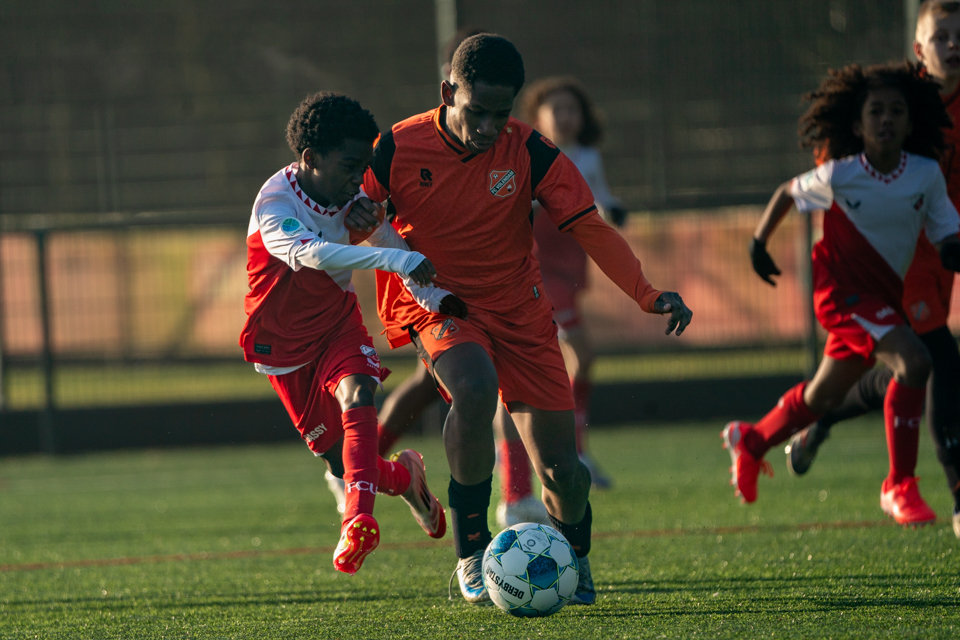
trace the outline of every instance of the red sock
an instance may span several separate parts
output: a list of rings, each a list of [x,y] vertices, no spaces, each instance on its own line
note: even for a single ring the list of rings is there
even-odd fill
[[[575,417],[576,433],[576,445],[578,454],[585,452],[585,433],[589,418],[589,405],[592,388],[591,382],[587,379],[575,379],[571,379],[571,384],[575,405],[574,413]]]
[[[362,513],[372,515],[376,494],[379,475],[376,450],[377,446],[377,415],[375,407],[359,407],[342,412],[342,420],[344,432],[343,455],[345,489],[346,495],[344,517],[344,523]]]
[[[386,456],[393,447],[393,445],[400,439],[400,434],[395,433],[385,428],[382,424],[378,424],[377,430],[378,436],[378,453],[381,457]]]
[[[531,495],[532,491],[530,462],[522,440],[505,440],[500,443],[500,454],[502,462],[501,469],[501,487],[502,499],[509,503],[513,503],[522,498]]]
[[[888,483],[897,484],[907,477],[913,476],[918,458],[919,434],[919,427],[924,406],[925,388],[912,388],[899,383],[892,378],[887,388],[884,404],[885,427],[890,465]]]
[[[410,485],[411,479],[410,473],[407,468],[398,463],[386,460],[378,456],[377,465],[380,473],[378,491],[380,493],[391,495],[399,495],[407,491]]]
[[[756,424],[753,430],[748,431],[744,436],[744,447],[755,457],[759,459],[772,447],[785,441],[802,429],[819,419],[820,415],[812,412],[803,400],[803,394],[807,383],[803,382],[788,390],[780,399],[777,405]]]

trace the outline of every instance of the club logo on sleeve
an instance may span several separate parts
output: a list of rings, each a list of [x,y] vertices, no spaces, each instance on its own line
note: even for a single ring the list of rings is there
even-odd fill
[[[431,331],[431,335],[438,341],[442,340],[446,336],[451,335],[459,330],[459,328],[456,324],[453,319],[449,318],[444,320],[441,324],[436,325]]]
[[[915,210],[920,211],[924,204],[924,193],[917,193],[912,198],[912,205]]]
[[[299,234],[304,228],[301,222],[297,218],[287,217],[281,223],[281,229],[284,234],[291,237]]]
[[[495,170],[490,173],[490,185],[489,189],[492,195],[504,198],[508,197],[516,191],[515,172],[511,169],[506,170]]]

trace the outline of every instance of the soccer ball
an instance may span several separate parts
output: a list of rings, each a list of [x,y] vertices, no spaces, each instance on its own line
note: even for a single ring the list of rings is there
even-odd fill
[[[501,609],[514,616],[533,617],[549,616],[560,610],[574,594],[579,578],[578,561],[568,541],[552,527],[533,523],[522,523],[503,530],[489,544],[483,556],[483,581],[492,601]]]

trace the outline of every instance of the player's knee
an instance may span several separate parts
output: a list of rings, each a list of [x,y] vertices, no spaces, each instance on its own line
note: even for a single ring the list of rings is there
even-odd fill
[[[343,411],[347,411],[355,408],[375,406],[374,401],[376,382],[368,376],[350,376],[349,378],[345,378],[338,387],[336,395]]]
[[[924,387],[932,369],[932,362],[930,354],[926,347],[921,344],[901,355],[902,357],[902,376],[903,380],[908,386],[917,387]]]
[[[491,376],[480,373],[458,376],[451,384],[447,383],[447,387],[454,402],[464,407],[470,407],[475,410],[495,412],[498,393],[498,382],[495,376]]]

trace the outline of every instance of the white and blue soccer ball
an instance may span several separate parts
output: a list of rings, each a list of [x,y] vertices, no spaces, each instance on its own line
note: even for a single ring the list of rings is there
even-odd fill
[[[483,556],[483,581],[492,601],[501,609],[514,616],[533,617],[549,616],[560,610],[573,596],[579,580],[578,561],[572,548],[564,536],[550,526],[532,523],[522,523],[503,530],[489,544]]]

